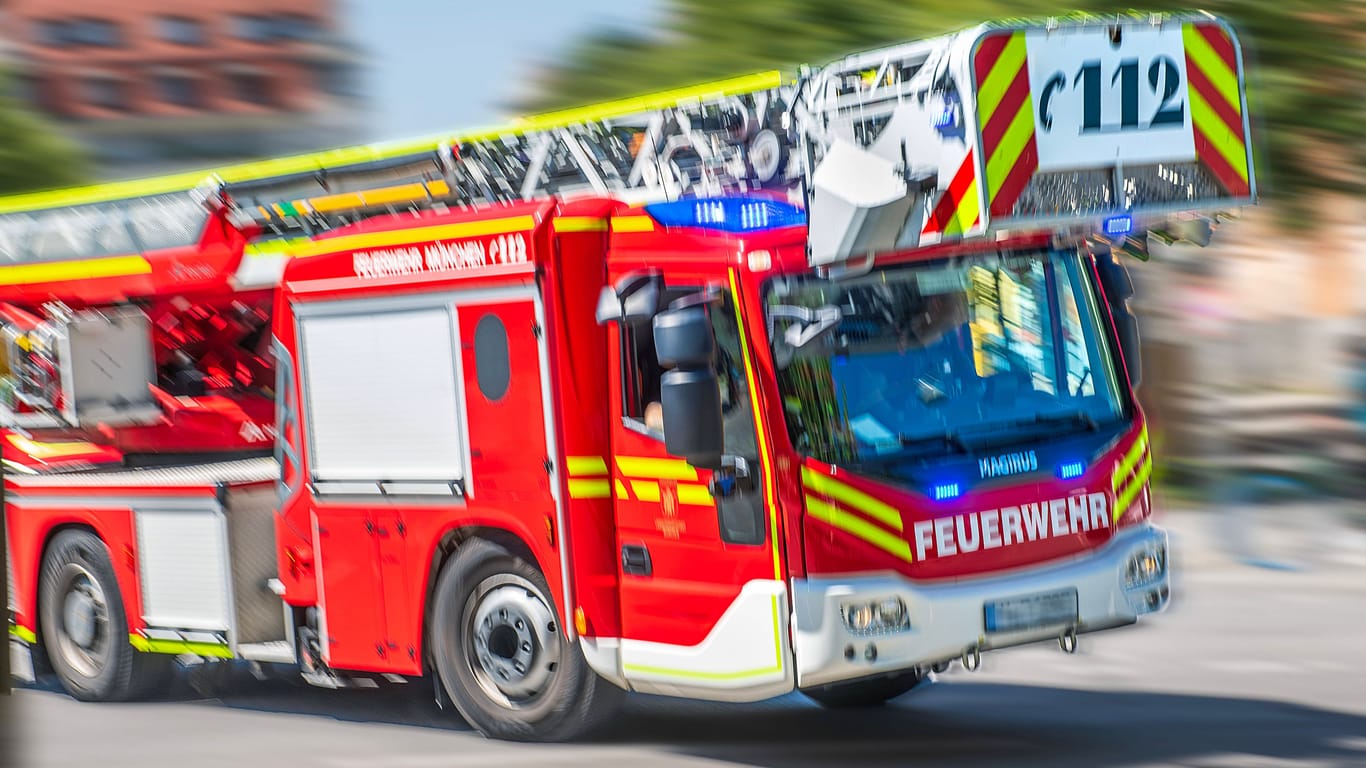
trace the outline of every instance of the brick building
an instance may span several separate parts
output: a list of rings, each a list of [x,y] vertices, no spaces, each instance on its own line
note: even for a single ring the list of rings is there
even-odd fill
[[[123,177],[315,149],[365,140],[354,49],[345,42],[337,25],[337,0],[222,0],[213,4],[183,0],[0,0],[0,31],[12,87],[19,98],[50,117],[92,151],[105,177]]]

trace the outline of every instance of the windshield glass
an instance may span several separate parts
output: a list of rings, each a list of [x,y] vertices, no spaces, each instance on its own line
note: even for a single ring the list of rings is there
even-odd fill
[[[826,462],[858,462],[959,452],[1058,434],[1093,430],[1122,416],[1124,407],[1090,279],[1078,254],[1039,251],[1020,254],[986,254],[898,267],[839,282],[812,277],[785,278],[772,282],[767,301],[789,431],[798,449]],[[838,323],[796,350],[783,340],[798,338],[791,325],[820,308]]]

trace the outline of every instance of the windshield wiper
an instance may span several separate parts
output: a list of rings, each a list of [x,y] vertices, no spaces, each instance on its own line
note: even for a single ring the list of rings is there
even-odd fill
[[[1046,425],[1065,424],[1074,424],[1087,427],[1087,431],[1095,431],[1099,430],[1099,424],[1092,415],[1084,411],[1071,411],[1059,413],[1040,413],[1029,419],[1014,422],[1012,426]]]
[[[945,430],[945,432],[926,435],[909,436],[904,434],[899,434],[897,438],[903,449],[936,445],[944,445],[955,449],[959,452],[966,453],[970,450],[967,444],[957,432]]]

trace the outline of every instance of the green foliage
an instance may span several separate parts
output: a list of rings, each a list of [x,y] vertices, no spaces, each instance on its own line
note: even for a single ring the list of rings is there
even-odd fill
[[[13,194],[75,185],[86,181],[85,170],[88,166],[83,155],[75,145],[60,135],[43,119],[7,95],[0,97],[0,195]],[[8,83],[0,77],[0,94],[8,94]]]
[[[770,68],[788,68],[799,63],[819,64],[846,53],[887,43],[933,36],[985,21],[1007,17],[1059,15],[1074,10],[1109,14],[1133,8],[1133,1],[1073,0],[1073,8],[1040,0],[671,0],[661,30],[643,37],[610,31],[582,40],[564,61],[546,72],[534,97],[518,107],[536,109],[565,107]],[[1366,0],[1203,0],[1202,7],[1232,22],[1243,41],[1260,181],[1264,191],[1292,204],[1317,191],[1366,192],[1366,41]],[[1187,10],[1190,4],[1155,0],[1144,6],[1144,11]]]

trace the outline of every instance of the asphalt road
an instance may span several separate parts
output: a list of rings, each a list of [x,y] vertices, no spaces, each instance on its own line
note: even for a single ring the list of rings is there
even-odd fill
[[[878,710],[824,711],[796,694],[758,705],[726,705],[632,696],[609,731],[592,742],[572,745],[521,745],[484,740],[451,713],[437,712],[422,683],[373,691],[324,691],[241,678],[212,699],[185,687],[163,701],[129,705],[84,705],[42,685],[18,690],[0,716],[8,726],[14,764],[34,768],[185,766],[315,766],[330,768],[521,766],[760,766],[776,768],[835,765],[1072,766],[1195,766],[1203,768],[1366,766],[1366,550],[1359,535],[1332,533],[1309,542],[1310,569],[1284,572],[1238,565],[1209,548],[1211,525],[1200,516],[1174,522],[1179,579],[1172,609],[1144,626],[1084,638],[1075,657],[1046,645],[988,655],[977,674],[958,669]]]

